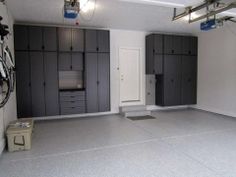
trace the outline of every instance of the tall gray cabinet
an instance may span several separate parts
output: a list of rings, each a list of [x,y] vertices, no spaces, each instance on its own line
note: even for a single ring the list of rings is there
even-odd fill
[[[30,26],[15,26],[14,30],[15,34],[16,64],[17,86],[17,99],[18,117],[39,117],[44,116],[59,115],[58,90],[58,84],[57,61],[57,39],[56,35],[57,31],[56,28]],[[26,47],[20,47],[20,39]],[[21,34],[22,34],[27,38],[22,39]]]
[[[100,112],[110,111],[110,42],[109,31],[101,30],[90,30],[71,28],[65,28],[17,25],[16,25],[14,27],[16,68],[17,86],[17,110],[19,118],[63,115]]]
[[[196,104],[197,90],[197,37],[189,36],[168,35],[160,34],[151,34],[146,37],[146,74],[151,75],[156,75],[156,89],[155,93],[156,99],[156,105],[165,106],[187,105]]]
[[[110,54],[109,31],[97,30],[86,30],[85,34],[86,38],[85,57],[85,66],[86,88],[86,94],[87,108],[87,112],[91,113],[96,112],[105,112],[110,110]]]

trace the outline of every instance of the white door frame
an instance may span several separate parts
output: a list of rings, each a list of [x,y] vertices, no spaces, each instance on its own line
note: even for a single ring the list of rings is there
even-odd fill
[[[142,54],[142,50],[141,48],[133,47],[119,47],[118,54],[118,61],[119,77],[119,103],[120,105],[118,106],[125,106],[136,105],[140,105],[144,104],[142,98],[142,62],[141,58]],[[139,51],[139,86],[140,84],[139,93],[139,100],[123,102],[121,100],[121,77],[120,60],[120,52],[122,49],[133,50]]]

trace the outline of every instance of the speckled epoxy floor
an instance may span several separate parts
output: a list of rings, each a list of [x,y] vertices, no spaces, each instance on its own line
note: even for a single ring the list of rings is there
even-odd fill
[[[236,119],[224,116],[189,109],[188,110],[153,112],[154,120],[131,121],[118,115],[88,118],[52,121],[45,121],[36,123],[33,139],[33,147],[31,151],[11,153],[6,152],[1,156],[0,163],[0,177],[236,177]]]

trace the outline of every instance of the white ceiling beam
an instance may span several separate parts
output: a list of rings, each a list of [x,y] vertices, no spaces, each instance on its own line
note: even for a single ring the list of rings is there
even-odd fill
[[[178,8],[182,8],[186,6],[184,4],[176,3],[168,2],[164,1],[152,0],[121,0],[119,1],[134,3],[145,4],[149,5],[153,5],[165,7]]]

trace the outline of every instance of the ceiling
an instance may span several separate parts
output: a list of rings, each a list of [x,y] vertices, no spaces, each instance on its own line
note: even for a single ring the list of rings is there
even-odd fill
[[[96,8],[93,15],[93,10],[89,11],[85,13],[83,12],[79,19],[79,26],[84,27],[109,28],[117,29],[136,30],[152,32],[163,32],[194,33],[199,32],[199,23],[188,24],[187,21],[182,19],[176,22],[172,22],[173,10],[174,6],[180,8],[186,6],[201,3],[201,0],[153,0],[151,2],[147,2],[147,0],[89,0],[92,2],[96,2]],[[17,23],[35,23],[55,25],[72,25],[76,26],[74,20],[65,20],[63,17],[63,8],[64,0],[7,0],[8,7]]]

